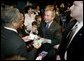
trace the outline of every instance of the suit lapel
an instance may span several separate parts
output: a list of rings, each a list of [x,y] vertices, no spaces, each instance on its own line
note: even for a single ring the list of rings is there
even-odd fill
[[[56,21],[53,21],[50,26],[48,30],[50,30],[50,31],[54,30],[55,22]]]

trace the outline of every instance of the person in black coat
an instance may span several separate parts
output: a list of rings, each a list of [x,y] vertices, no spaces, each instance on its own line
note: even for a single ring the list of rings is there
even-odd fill
[[[58,48],[58,55],[57,55],[57,59],[59,57],[59,60],[69,60],[72,61],[72,60],[81,60],[81,61],[84,60],[84,58],[83,58],[84,56],[83,53],[84,53],[84,51],[83,51],[83,45],[84,45],[84,43],[83,43],[83,1],[74,1],[73,5],[70,7],[71,14],[70,15],[71,15],[71,17],[72,17],[78,21],[76,23],[74,23],[74,25],[71,26],[71,28],[70,28],[70,26],[69,27],[68,30],[65,30],[64,33],[65,36],[64,37],[65,37],[65,39],[62,39],[62,42],[60,44]],[[71,33],[69,34],[70,30],[73,29],[75,27],[75,25],[77,25],[77,28],[75,29],[75,32],[73,34],[71,38],[67,38],[70,37]],[[71,25],[70,23],[69,25]],[[66,35],[65,33],[67,33]],[[69,36],[68,36],[69,35]]]
[[[17,29],[22,27],[23,26],[23,22],[24,20],[23,16],[19,11],[17,8],[5,8],[2,12],[1,17],[2,21],[3,21],[1,29],[1,59],[3,60],[10,57],[15,55],[19,55],[28,59],[29,60],[34,60],[34,55],[37,49],[35,48],[34,47],[31,51],[27,51],[27,47],[24,41],[20,36],[17,31]]]
[[[54,46],[59,44],[61,40],[62,35],[61,30],[61,26],[54,20],[55,14],[54,16],[54,11],[52,10],[45,10],[45,13],[44,18],[45,22],[42,23],[40,28],[40,32],[43,34],[39,34],[43,39],[44,37],[44,41],[41,48],[39,49],[42,51],[47,51],[48,53],[46,57],[48,58],[45,60],[47,60],[51,59],[52,61],[53,56],[54,58],[55,52]],[[47,26],[48,24],[48,28]]]

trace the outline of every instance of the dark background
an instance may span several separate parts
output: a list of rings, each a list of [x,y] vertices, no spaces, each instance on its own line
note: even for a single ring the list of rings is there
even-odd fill
[[[7,4],[12,5],[10,4],[14,4],[18,5],[16,6],[21,5],[22,8],[27,2],[28,1],[35,5],[39,5],[41,7],[39,8],[44,8],[46,5],[51,4],[58,5],[58,8],[62,2],[63,3],[64,3],[66,7],[69,2],[72,6],[73,1],[71,0],[65,0],[67,1],[63,0],[1,0],[1,3],[4,2]]]

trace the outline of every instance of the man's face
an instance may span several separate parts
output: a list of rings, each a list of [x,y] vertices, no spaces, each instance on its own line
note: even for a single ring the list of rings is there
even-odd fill
[[[33,32],[37,32],[37,27],[38,29],[37,25],[33,25],[32,28],[32,29]]]
[[[82,1],[74,1],[73,5],[70,7],[71,12],[70,16],[71,14],[71,17],[75,18],[75,19],[80,17],[83,13],[83,3],[80,2]]]
[[[52,21],[53,20],[52,11],[45,11],[44,19],[46,23],[48,23]]]
[[[19,13],[19,17],[20,19],[18,21],[18,28],[22,28],[22,27],[24,23],[24,17],[22,13]]]

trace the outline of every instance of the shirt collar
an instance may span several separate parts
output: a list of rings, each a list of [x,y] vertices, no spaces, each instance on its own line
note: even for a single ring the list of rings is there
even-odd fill
[[[83,21],[79,22],[76,22],[76,23],[73,27],[72,29],[74,29],[75,25],[76,27],[76,24],[78,29],[82,28],[83,24]]]
[[[78,27],[82,27],[83,25],[83,21],[79,22],[78,23]]]
[[[17,30],[12,28],[7,27],[3,27],[9,30],[11,30],[15,32],[17,32]]]
[[[48,23],[48,28],[49,28],[53,21],[52,21]]]

